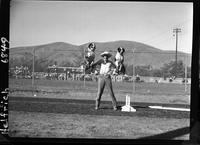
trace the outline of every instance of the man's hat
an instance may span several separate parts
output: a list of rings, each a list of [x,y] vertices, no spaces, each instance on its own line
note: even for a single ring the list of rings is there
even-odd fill
[[[112,54],[106,51],[100,54],[102,57],[107,56],[109,59],[112,55]]]

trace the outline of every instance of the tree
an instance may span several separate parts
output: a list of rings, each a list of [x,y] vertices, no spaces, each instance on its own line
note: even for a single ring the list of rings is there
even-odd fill
[[[146,65],[148,66],[136,66],[135,69],[135,73],[141,76],[151,76],[151,73],[152,69],[151,65]]]
[[[133,74],[133,65],[125,65],[126,73],[127,75],[132,76]]]
[[[191,67],[187,67],[187,78],[191,78]]]
[[[185,68],[183,63],[181,60],[177,61],[177,65],[175,61],[172,61],[168,63],[165,63],[163,67],[161,69],[162,72],[164,77],[169,77],[173,76],[180,77],[184,77],[185,73]]]
[[[153,69],[151,72],[153,77],[162,77],[162,71],[159,69]]]

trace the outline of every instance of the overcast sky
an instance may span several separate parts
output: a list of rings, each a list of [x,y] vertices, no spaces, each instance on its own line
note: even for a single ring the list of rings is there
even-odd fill
[[[149,2],[147,3],[141,2],[93,1],[59,1],[32,1],[12,0],[10,5],[10,47],[27,46],[31,46],[57,42],[67,42],[76,45],[80,45],[91,41],[100,42],[123,40],[135,41],[144,43],[163,50],[175,50],[175,36],[173,36],[173,28],[181,28],[181,33],[178,34],[178,51],[181,51],[191,53],[192,47],[192,36],[193,14],[193,4],[189,3],[159,2],[161,3]]]

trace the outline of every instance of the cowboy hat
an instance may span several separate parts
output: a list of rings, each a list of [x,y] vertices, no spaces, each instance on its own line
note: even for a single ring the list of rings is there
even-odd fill
[[[106,51],[100,54],[102,57],[107,56],[109,58],[113,55]]]

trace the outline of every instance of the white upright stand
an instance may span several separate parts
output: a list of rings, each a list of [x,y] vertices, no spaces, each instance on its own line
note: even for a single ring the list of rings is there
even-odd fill
[[[126,95],[126,104],[122,107],[121,111],[128,112],[136,112],[136,108],[135,110],[134,108],[130,106],[130,96]]]

